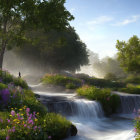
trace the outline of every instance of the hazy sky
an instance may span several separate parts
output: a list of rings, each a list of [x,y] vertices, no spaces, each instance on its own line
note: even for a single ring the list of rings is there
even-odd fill
[[[107,55],[112,56],[117,52],[116,47],[115,49],[116,40],[128,40],[131,36],[136,35],[140,36],[140,0],[67,0],[66,5],[65,5],[70,12],[74,15],[75,19],[75,20],[71,22],[71,25],[74,26],[81,39],[82,40],[86,43],[88,48],[94,52],[99,53],[99,57],[103,57]]]

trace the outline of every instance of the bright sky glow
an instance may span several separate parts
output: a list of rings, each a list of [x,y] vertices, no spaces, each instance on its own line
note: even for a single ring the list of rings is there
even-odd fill
[[[100,54],[98,55],[102,58],[108,55],[109,56],[113,56],[117,51],[115,47],[116,41],[117,40],[127,40],[134,35],[140,36],[140,0],[67,0],[66,4],[65,5],[70,12],[74,15],[75,19],[75,20],[71,22],[71,25],[74,26],[81,39],[82,40],[86,43],[87,47],[94,52]]]

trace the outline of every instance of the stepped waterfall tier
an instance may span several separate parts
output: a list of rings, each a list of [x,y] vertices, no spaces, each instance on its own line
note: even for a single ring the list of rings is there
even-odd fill
[[[135,134],[133,130],[133,120],[131,119],[127,119],[128,117],[124,118],[124,117],[118,115],[120,114],[127,113],[133,113],[133,109],[139,107],[138,100],[140,100],[140,97],[129,97],[121,95],[120,94],[121,102],[121,107],[120,105],[121,111],[119,108],[119,112],[120,113],[108,118],[104,116],[104,112],[100,103],[96,101],[89,101],[89,100],[77,97],[75,93],[66,93],[48,92],[48,91],[40,88],[41,85],[31,86],[34,91],[37,95],[38,99],[47,107],[49,112],[53,112],[62,114],[64,116],[75,124],[78,130],[78,135],[75,137],[71,137],[65,140],[120,140],[134,140],[135,138]],[[130,105],[127,104],[129,101]]]

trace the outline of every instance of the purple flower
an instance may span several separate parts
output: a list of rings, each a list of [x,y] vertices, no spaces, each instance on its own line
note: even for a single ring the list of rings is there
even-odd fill
[[[30,112],[30,108],[26,108],[26,113],[29,113]]]
[[[0,122],[3,123],[3,119],[0,118]]]
[[[12,129],[12,132],[15,132],[15,125]]]
[[[2,99],[2,101],[5,105],[6,104],[9,102],[10,98],[10,93],[9,89],[3,89],[2,91],[1,89],[0,95]]]
[[[3,81],[1,77],[0,79],[0,83],[4,82]]]
[[[48,135],[48,139],[51,139],[53,137],[49,136]]]
[[[10,136],[6,136],[6,140],[10,140]]]
[[[15,115],[15,111],[13,109],[11,112],[12,117],[13,116]]]
[[[34,126],[34,130],[38,129],[37,128],[37,126]]]

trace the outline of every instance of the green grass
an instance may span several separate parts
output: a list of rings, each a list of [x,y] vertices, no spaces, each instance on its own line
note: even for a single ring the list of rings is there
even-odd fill
[[[97,88],[94,86],[84,86],[78,89],[77,90],[78,95],[86,97],[87,99],[99,101],[101,103],[104,110],[106,114],[107,115],[111,115],[109,114],[115,113],[120,103],[120,99],[118,95],[111,94],[111,93],[110,89],[101,89]]]

